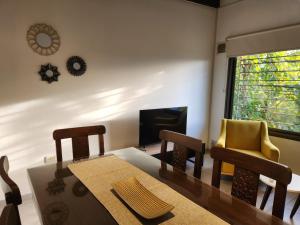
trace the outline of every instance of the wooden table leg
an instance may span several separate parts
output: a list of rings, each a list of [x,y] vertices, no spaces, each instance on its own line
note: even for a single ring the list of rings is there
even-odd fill
[[[300,194],[299,194],[297,199],[292,210],[291,215],[290,213],[290,218],[292,218],[294,216],[300,205]]]
[[[265,206],[272,191],[272,187],[267,185],[266,190],[264,194],[262,202],[260,208],[262,210],[264,210]]]

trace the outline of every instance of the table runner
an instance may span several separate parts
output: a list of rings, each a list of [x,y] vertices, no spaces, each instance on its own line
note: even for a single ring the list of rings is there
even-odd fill
[[[216,225],[223,225],[228,224],[208,211],[191,201],[168,186],[124,160],[123,160],[113,155],[95,159],[73,163],[68,166],[72,172],[91,192],[96,198],[109,212],[118,223],[122,225],[139,225],[143,223],[113,194],[111,184],[120,180],[135,176],[147,189],[166,202],[176,207],[171,212],[174,216],[160,223],[165,225],[170,224],[177,224],[183,225],[187,224]]]

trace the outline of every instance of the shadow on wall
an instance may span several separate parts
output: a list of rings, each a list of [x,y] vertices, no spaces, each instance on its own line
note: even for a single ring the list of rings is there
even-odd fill
[[[162,88],[162,85],[152,84],[137,90],[131,90],[124,87],[92,94],[81,98],[69,99],[68,95],[55,97],[46,99],[38,99],[6,106],[0,108],[0,137],[1,155],[8,155],[13,170],[25,168],[30,164],[40,163],[45,155],[55,155],[55,147],[52,135],[53,130],[60,128],[82,126],[94,124],[104,124],[107,128],[108,132],[105,136],[106,149],[128,146],[136,144],[136,141],[132,141],[132,137],[127,140],[123,138],[129,136],[124,133],[130,133],[137,136],[137,125],[134,118],[138,112],[136,105],[140,98],[142,98]],[[63,147],[70,148],[70,144]]]
[[[129,75],[130,71],[126,71],[127,76],[119,79],[104,80],[98,77],[97,72],[78,79],[70,77],[78,83],[71,85],[63,80],[50,86],[39,81],[36,92],[22,94],[24,91],[14,87],[15,95],[11,94],[5,100],[14,104],[0,105],[0,155],[8,155],[14,180],[21,185],[21,193],[31,193],[26,177],[26,168],[42,163],[45,156],[55,156],[55,143],[51,135],[54,129],[102,124],[106,126],[107,130],[105,137],[105,149],[110,150],[138,145],[138,118],[140,109],[168,107],[187,105],[190,111],[192,120],[192,128],[196,127],[194,136],[199,136],[201,132],[205,132],[207,125],[201,125],[197,120],[206,121],[207,112],[203,111],[202,106],[206,105],[207,85],[209,80],[206,74],[198,74],[199,70],[207,67],[207,62],[195,61],[167,66],[165,70],[158,70],[154,67],[146,68],[147,72],[134,71]],[[71,159],[71,144],[69,140],[63,142],[63,159]],[[91,154],[95,154],[99,151],[96,138],[91,138]],[[124,86],[120,85],[127,79],[131,79]],[[107,76],[116,73],[120,71],[109,72]],[[195,101],[194,96],[203,96]],[[38,93],[41,98],[34,98]],[[187,79],[194,82],[186,82]]]
[[[102,124],[108,128],[105,137],[105,148],[109,150],[138,145],[138,118],[140,109],[179,106],[186,105],[195,110],[199,118],[206,117],[205,111],[200,117],[201,105],[205,105],[207,90],[202,88],[207,85],[208,80],[206,76],[198,75],[198,71],[203,67],[207,67],[207,63],[199,61],[194,62],[180,63],[166,67],[166,70],[147,69],[148,74],[142,74],[137,68],[131,75],[123,77],[121,72],[119,79],[110,77],[110,81],[105,80],[102,84],[97,85],[101,80],[96,73],[92,73],[85,77],[81,78],[70,78],[78,82],[69,87],[65,80],[49,85],[41,82],[38,88],[44,87],[31,93],[22,95],[25,90],[15,90],[17,96],[10,96],[10,100],[17,103],[0,106],[0,155],[8,155],[12,171],[26,168],[37,163],[41,163],[44,156],[55,156],[55,144],[51,135],[54,129]],[[67,154],[67,159],[71,159],[71,142],[66,142],[63,148]],[[205,132],[192,115],[193,119],[192,127],[199,132]],[[195,103],[193,96],[203,93],[203,97]],[[125,87],[121,85],[126,79],[130,79]],[[113,88],[98,88],[105,86],[120,86]],[[33,98],[38,92],[42,98]],[[90,153],[96,153],[96,149]],[[186,82],[188,78],[191,82]],[[159,71],[153,73],[153,70]],[[107,74],[115,74],[111,72]]]
[[[23,170],[18,179],[22,182],[26,182],[26,168],[36,163],[41,163],[44,156],[55,155],[55,144],[52,138],[53,129],[100,124],[106,125],[105,145],[106,150],[137,145],[138,141],[138,109],[182,106],[186,104],[189,108],[188,130],[195,136],[207,135],[209,115],[209,98],[215,29],[216,9],[175,0],[109,0],[86,1],[78,0],[54,1],[47,5],[47,10],[39,10],[45,7],[45,1],[30,0],[26,1],[3,0],[0,10],[1,35],[0,40],[4,54],[0,55],[0,66],[1,70],[0,81],[0,155],[8,155],[13,172]],[[33,52],[27,45],[24,35],[31,23],[46,21],[58,31],[62,40],[61,48],[55,55],[43,58]],[[59,68],[61,74],[59,82],[49,85],[40,81],[37,73],[39,65],[47,63],[48,60]],[[65,67],[66,58],[75,54],[82,56],[87,63],[88,69],[84,76],[75,78],[69,75]],[[70,153],[69,141],[64,149],[64,153]]]
[[[216,9],[188,4],[184,1],[162,0],[86,1],[78,0],[62,2],[57,0],[47,6],[49,10],[41,11],[45,3],[41,1],[20,2],[15,0],[6,0],[0,10],[1,28],[7,36],[0,39],[6,38],[3,51],[8,53],[0,62],[1,71],[0,82],[3,88],[0,97],[0,154],[8,154],[11,160],[16,161],[12,165],[14,170],[41,160],[42,156],[53,152],[55,147],[51,136],[52,131],[58,128],[101,123],[110,126],[111,121],[115,120],[107,137],[107,148],[121,147],[121,139],[130,146],[137,143],[137,128],[126,131],[127,121],[134,121],[140,109],[149,106],[173,106],[189,101],[186,97],[202,93],[205,100],[200,99],[197,106],[200,110],[200,104],[207,105],[206,96],[209,92],[210,74],[212,62],[215,27]],[[64,81],[60,81],[49,88],[38,82],[38,75],[32,71],[40,64],[45,63],[45,59],[34,53],[28,46],[24,37],[29,25],[42,19],[50,22],[60,34],[63,42],[60,51],[49,59],[58,66],[62,74],[66,73],[64,62],[66,56],[76,53],[84,56],[88,64],[88,73],[81,82],[80,78],[62,75]],[[166,92],[159,91],[165,83]],[[117,121],[124,125],[118,129]],[[119,138],[123,130],[127,134]],[[4,20],[5,16],[9,16],[10,20]],[[119,134],[110,136],[113,132]],[[188,83],[187,79],[193,82]]]

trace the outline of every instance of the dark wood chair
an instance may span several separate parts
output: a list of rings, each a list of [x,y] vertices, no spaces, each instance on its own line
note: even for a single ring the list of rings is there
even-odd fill
[[[166,162],[167,152],[167,148],[168,142],[174,142],[174,147],[172,157],[172,165],[176,168],[186,171],[186,164],[188,157],[189,150],[195,152],[194,173],[195,177],[201,179],[201,171],[203,164],[203,157],[205,153],[205,149],[203,144],[201,140],[194,138],[178,133],[166,130],[161,130],[159,136],[162,141],[161,150],[161,160]]]
[[[15,182],[10,178],[8,174],[9,166],[9,162],[7,156],[2,156],[0,159],[0,182],[1,188],[5,196],[6,204],[13,204],[15,207],[16,212],[19,218],[18,205],[20,205],[22,203],[22,199],[21,194],[19,188]]]
[[[293,208],[290,215],[290,218],[294,218],[293,217],[297,211],[300,205],[300,194],[299,194]]]
[[[89,147],[88,136],[93,135],[98,135],[99,141],[99,148],[100,152],[99,155],[103,155],[104,153],[104,141],[103,134],[105,134],[106,130],[104,126],[100,125],[98,126],[80,127],[74,128],[70,128],[55,130],[53,133],[53,137],[56,143],[56,147],[57,161],[60,162],[62,161],[62,151],[61,140],[70,138],[72,139],[73,157],[74,160],[78,160],[83,158],[87,158],[90,156]]]
[[[6,205],[3,210],[0,217],[0,225],[21,225],[21,222],[18,211],[16,206],[12,204],[8,204],[10,205]]]
[[[291,181],[292,177],[292,173],[291,169],[284,165],[271,161],[263,159],[243,153],[223,148],[215,147],[211,149],[211,156],[214,160],[213,166],[212,185],[218,188],[220,187],[221,172],[222,162],[226,162],[235,165],[235,168],[233,178],[231,194],[236,197],[254,206],[256,206],[259,178],[260,174],[261,174],[276,180],[276,184],[272,214],[277,217],[283,219],[287,190],[287,186]]]
[[[2,156],[0,159],[0,182],[2,190],[5,196],[6,203],[9,204],[20,205],[22,202],[22,200],[19,188],[15,182],[9,177],[8,172],[9,168],[9,164],[7,156]]]

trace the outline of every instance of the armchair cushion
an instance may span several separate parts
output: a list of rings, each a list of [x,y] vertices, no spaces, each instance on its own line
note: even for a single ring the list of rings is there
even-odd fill
[[[247,121],[227,120],[226,131],[226,148],[249,150],[260,151],[261,147],[261,122],[257,121]]]
[[[249,150],[245,150],[235,149],[230,148],[228,149],[240,152],[254,156],[260,158],[264,159],[268,159],[262,152],[258,151]],[[224,175],[228,175],[232,176],[234,171],[234,166],[231,164],[227,163],[223,163],[222,166],[222,174]]]

